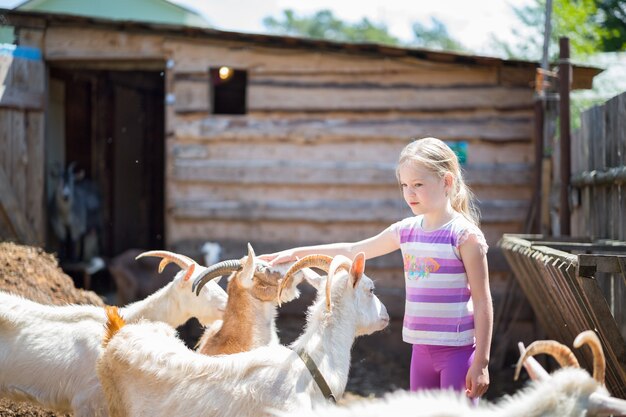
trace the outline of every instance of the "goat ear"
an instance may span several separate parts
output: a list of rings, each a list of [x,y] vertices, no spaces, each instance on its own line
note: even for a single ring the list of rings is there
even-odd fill
[[[322,282],[322,276],[313,271],[312,269],[308,268],[304,268],[298,272],[303,274],[305,280],[309,282],[311,285],[317,289],[321,288]]]
[[[248,242],[248,254],[243,264],[243,268],[241,272],[241,284],[247,288],[251,288],[253,284],[253,280],[255,269],[255,264],[254,260],[255,254],[252,246]]]
[[[326,278],[325,280],[326,275],[321,275],[309,268],[304,268],[300,271],[304,275],[304,279],[306,279],[318,292],[322,287],[323,289],[326,282]]]
[[[352,278],[352,284],[355,288],[363,275],[365,264],[365,255],[363,252],[359,252],[354,258],[352,262],[350,269],[350,275]]]

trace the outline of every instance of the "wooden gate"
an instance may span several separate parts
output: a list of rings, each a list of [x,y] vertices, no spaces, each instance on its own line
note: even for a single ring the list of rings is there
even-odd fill
[[[44,182],[44,118],[45,66],[38,48],[0,44],[0,240],[11,240],[26,244],[43,245],[45,237]]]
[[[545,239],[539,235],[521,235],[505,234],[499,243],[512,269],[519,284],[531,305],[542,327],[550,338],[570,346],[577,335],[584,330],[594,330],[600,338],[606,358],[606,385],[613,395],[626,399],[626,344],[620,330],[622,323],[619,317],[615,317],[611,301],[606,298],[602,291],[603,274],[620,274],[622,280],[626,279],[626,266],[626,243],[613,241],[593,241],[583,239],[564,241],[559,241],[554,238]],[[589,349],[572,349],[580,361],[588,370],[592,369],[592,356]]]

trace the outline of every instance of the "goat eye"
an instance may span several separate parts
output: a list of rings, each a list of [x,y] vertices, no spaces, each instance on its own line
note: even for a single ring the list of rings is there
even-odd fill
[[[369,294],[374,294],[374,288],[370,288],[369,292],[371,293]]]

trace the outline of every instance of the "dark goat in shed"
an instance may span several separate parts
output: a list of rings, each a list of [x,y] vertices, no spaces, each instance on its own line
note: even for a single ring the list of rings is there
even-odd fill
[[[63,173],[58,175],[58,182],[55,188],[53,196],[50,202],[49,212],[51,225],[55,235],[59,239],[60,245],[59,256],[62,261],[79,261],[88,262],[100,254],[101,214],[101,200],[97,188],[93,182],[84,178],[84,171],[75,172],[76,162],[71,162]]]

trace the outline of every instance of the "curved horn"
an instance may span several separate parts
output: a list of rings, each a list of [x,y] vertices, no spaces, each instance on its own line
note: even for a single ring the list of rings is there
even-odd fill
[[[283,279],[278,289],[278,293],[277,297],[279,306],[281,305],[281,301],[282,293],[288,282],[291,282],[295,273],[305,268],[318,268],[328,272],[331,263],[333,258],[326,255],[307,255],[294,263],[285,274]]]
[[[343,256],[336,256],[332,261],[328,273],[328,277],[326,283],[326,301],[327,311],[330,312],[331,310],[331,292],[332,280],[334,276],[338,269],[343,267],[345,270],[349,271],[352,263],[349,259]]]
[[[235,271],[241,270],[243,266],[242,265],[240,260],[226,260],[213,265],[200,273],[194,281],[192,285],[192,290],[199,296],[200,291],[205,284],[210,280],[218,276],[222,276]]]
[[[524,369],[525,367],[532,381],[533,380],[538,380],[540,381],[549,379],[550,377],[549,373],[532,357],[528,357],[523,363]],[[520,352],[520,356],[523,356],[526,349],[523,343],[519,341],[518,346]]]
[[[576,358],[570,349],[566,346],[558,342],[551,340],[542,340],[531,343],[517,362],[514,380],[518,380],[521,368],[525,360],[529,357],[541,353],[549,354],[555,358],[561,367],[573,367],[580,368],[579,364]]]
[[[575,339],[573,343],[573,347],[580,348],[583,344],[587,344],[591,349],[593,356],[593,378],[599,383],[603,385],[605,380],[606,362],[601,343],[596,333],[590,330],[588,330],[579,334]]]
[[[183,278],[184,282],[185,281],[189,280],[195,269],[196,262],[189,257],[168,251],[160,250],[153,251],[144,252],[135,257],[136,260],[143,257],[150,256],[155,257],[159,257],[163,258],[158,267],[158,271],[160,274],[169,263],[173,262],[186,272]]]

